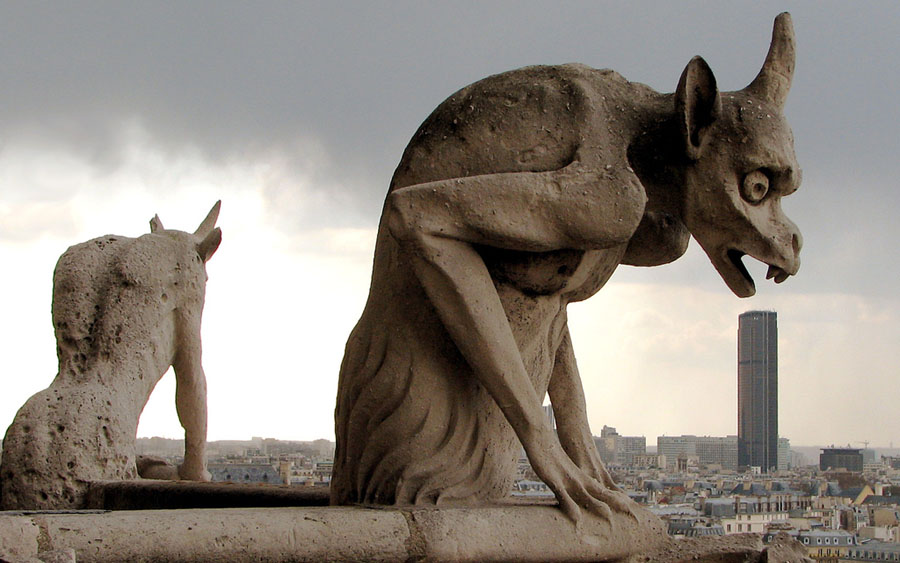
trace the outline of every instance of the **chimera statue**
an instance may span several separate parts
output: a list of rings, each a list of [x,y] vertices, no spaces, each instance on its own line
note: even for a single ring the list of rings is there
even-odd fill
[[[151,233],[135,239],[109,235],[70,247],[61,257],[55,269],[52,313],[60,371],[49,387],[30,398],[18,412],[4,439],[0,475],[0,509],[82,509],[90,482],[136,478],[135,439],[139,417],[155,385],[172,365],[176,379],[176,409],[185,433],[184,462],[171,477],[192,480],[209,480],[205,457],[207,424],[206,381],[201,362],[201,319],[207,278],[205,264],[221,243],[221,230],[215,226],[221,204],[217,203],[194,234],[165,229],[157,216],[151,220]]]
[[[584,395],[567,326],[566,305],[597,293],[619,265],[652,266],[668,263],[684,254],[690,235],[698,241],[729,288],[740,297],[752,296],[756,286],[740,260],[746,254],[769,265],[769,277],[780,283],[798,271],[801,236],[794,224],[783,215],[779,202],[801,183],[791,131],[782,111],[791,83],[795,54],[791,17],[785,13],[776,18],[770,50],[759,75],[742,91],[720,92],[707,62],[697,56],[687,64],[674,94],[661,94],[612,72],[575,64],[529,67],[488,77],[453,94],[428,117],[410,141],[392,179],[378,231],[370,293],[364,312],[348,341],[340,375],[335,418],[337,447],[332,486],[332,503],[479,505],[503,499],[510,492],[521,442],[536,473],[551,488],[566,516],[579,523],[586,512],[608,518],[615,512],[630,514],[636,506],[616,487],[599,458],[587,421]],[[554,432],[540,409],[546,392],[554,406],[559,432]]]

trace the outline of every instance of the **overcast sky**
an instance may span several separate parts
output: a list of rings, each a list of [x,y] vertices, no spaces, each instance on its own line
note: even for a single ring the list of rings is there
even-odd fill
[[[804,182],[783,206],[805,235],[800,274],[779,286],[764,281],[765,267],[750,265],[758,286],[757,297],[741,300],[732,295],[696,244],[672,266],[620,269],[597,297],[570,307],[570,320],[594,434],[605,424],[654,444],[660,434],[736,434],[736,315],[750,309],[778,310],[780,339],[780,434],[796,444],[900,444],[900,308],[897,255],[900,163],[900,3],[894,2],[388,2],[217,2],[73,3],[3,2],[0,6],[0,254],[3,321],[0,325],[0,427],[5,428],[26,398],[51,383],[57,369],[50,313],[53,267],[66,247],[106,233],[139,237],[157,212],[167,227],[193,231],[216,200],[222,199],[223,244],[210,262],[203,330],[204,364],[209,383],[209,438],[333,439],[333,408],[342,349],[367,297],[375,229],[391,174],[411,134],[437,104],[458,89],[487,75],[527,65],[575,62],[611,69],[663,92],[673,92],[684,65],[697,53],[709,62],[723,91],[743,88],[755,75],[765,55],[775,14],[791,10],[798,43],[797,72],[785,112],[794,130]],[[142,417],[139,435],[181,437],[174,407],[174,377],[169,373],[158,386]]]

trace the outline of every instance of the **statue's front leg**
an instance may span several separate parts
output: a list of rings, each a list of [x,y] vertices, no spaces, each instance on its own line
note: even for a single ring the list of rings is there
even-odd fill
[[[207,391],[206,380],[201,361],[202,354],[200,336],[200,311],[193,313],[183,313],[178,321],[178,349],[173,365],[176,377],[176,408],[179,419],[185,431],[185,446],[184,461],[177,470],[181,479],[198,481],[209,481],[212,477],[207,470],[206,449],[207,427]]]
[[[614,509],[622,512],[631,513],[631,502],[628,498],[614,482],[601,460],[592,436],[587,418],[586,405],[581,379],[578,371],[568,328],[566,328],[555,358],[555,363],[548,390],[556,419],[558,436],[562,447],[575,464],[609,489],[608,493],[603,500]]]
[[[515,173],[453,179],[399,189],[391,194],[385,209],[387,223],[444,326],[474,374],[495,401],[523,445],[536,473],[553,490],[563,511],[576,523],[581,520],[582,510],[610,518],[612,509],[619,510],[620,498],[601,482],[571,461],[543,415],[539,397],[526,370],[506,314],[487,267],[473,244],[528,251],[573,248],[607,248],[622,244],[634,229],[634,207],[608,205],[608,194],[594,194],[594,176],[561,171],[554,173]],[[584,208],[597,211],[593,219],[605,212],[609,221],[599,225],[588,221]]]

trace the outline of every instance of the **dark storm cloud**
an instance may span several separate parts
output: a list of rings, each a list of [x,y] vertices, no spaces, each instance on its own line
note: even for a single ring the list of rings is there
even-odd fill
[[[317,220],[374,226],[389,177],[407,140],[427,114],[451,92],[485,75],[528,64],[578,62],[609,68],[663,91],[672,91],[685,64],[696,53],[706,57],[724,90],[741,88],[753,78],[764,56],[774,16],[785,8],[793,12],[799,50],[796,78],[787,108],[805,175],[804,187],[786,207],[805,232],[813,271],[817,258],[825,263],[849,239],[869,240],[898,230],[891,219],[882,224],[879,209],[897,209],[898,146],[899,4],[799,3],[619,2],[377,3],[256,3],[219,1],[124,3],[3,3],[0,14],[0,142],[26,141],[61,145],[104,168],[119,164],[122,122],[139,121],[160,149],[175,154],[191,146],[213,161],[252,160],[274,151],[308,177],[325,211]],[[321,145],[327,158],[312,168],[306,155],[291,155],[310,140]],[[874,261],[879,252],[864,247],[849,258],[854,269]],[[280,201],[291,182],[275,183],[269,188]]]
[[[246,152],[266,146],[284,146],[295,137],[315,137],[350,166],[371,166],[382,177],[398,158],[403,144],[430,109],[454,90],[487,74],[527,64],[575,61],[616,68],[629,77],[671,92],[688,57],[699,52],[709,60],[725,88],[737,88],[749,82],[762,59],[773,17],[782,3],[741,6],[689,3],[670,4],[566,3],[551,8],[543,3],[455,4],[451,6],[388,3],[218,3],[6,3],[0,12],[0,65],[3,87],[0,96],[0,116],[10,132],[46,129],[101,157],[114,151],[112,130],[122,118],[138,117],[163,144],[193,143],[215,155]],[[894,4],[854,6],[803,4],[793,7],[801,46],[797,86],[789,107],[796,128],[806,134],[810,121],[818,134],[801,136],[807,152],[823,136],[849,161],[854,151],[872,145],[871,132],[885,131],[885,122],[899,114],[893,95],[897,68],[895,20],[900,11]],[[865,149],[870,165],[889,151]],[[882,140],[897,146],[893,135]]]

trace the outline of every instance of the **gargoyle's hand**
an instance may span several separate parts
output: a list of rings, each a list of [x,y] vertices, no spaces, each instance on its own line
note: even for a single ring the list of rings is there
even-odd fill
[[[541,455],[530,457],[535,472],[553,491],[559,503],[560,508],[577,526],[583,518],[583,510],[598,517],[608,520],[612,518],[614,512],[635,516],[632,510],[633,502],[614,485],[601,463],[597,471],[599,479],[593,475],[591,470],[578,467],[559,446],[544,451]],[[612,484],[611,487],[605,484],[605,480]]]

